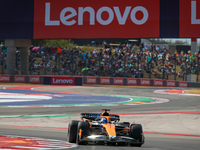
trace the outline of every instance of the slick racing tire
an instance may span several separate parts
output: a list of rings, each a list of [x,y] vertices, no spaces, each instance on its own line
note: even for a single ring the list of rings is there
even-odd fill
[[[68,126],[68,142],[71,143],[76,143],[77,132],[78,124],[80,121],[77,121],[74,120],[70,121],[70,122]]]
[[[142,147],[141,146],[144,142],[143,131],[142,126],[139,124],[132,124],[131,127],[129,134],[130,136],[131,137],[138,141],[138,143],[133,143],[135,144],[131,143],[130,142],[130,146]]]
[[[82,141],[83,138],[89,136],[90,136],[90,134],[91,130],[88,122],[79,122],[78,126],[77,135],[77,142],[76,143],[80,145],[86,145],[89,143],[86,141]]]

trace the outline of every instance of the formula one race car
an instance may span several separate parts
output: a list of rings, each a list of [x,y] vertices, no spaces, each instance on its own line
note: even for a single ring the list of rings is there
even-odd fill
[[[68,142],[72,143],[76,143],[80,145],[86,145],[89,143],[113,145],[121,145],[130,144],[130,146],[135,146],[140,147],[143,143],[144,145],[144,137],[142,127],[140,124],[131,123],[127,122],[119,122],[120,120],[119,115],[113,115],[108,113],[109,109],[101,109],[106,112],[101,114],[87,113],[81,113],[81,120],[83,121],[76,121],[74,120],[69,123],[68,130]]]

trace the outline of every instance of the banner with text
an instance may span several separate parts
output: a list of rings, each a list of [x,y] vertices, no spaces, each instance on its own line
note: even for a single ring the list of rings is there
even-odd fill
[[[110,85],[110,77],[100,77],[100,84]]]
[[[159,79],[155,79],[153,80],[154,86],[163,86],[163,80]]]
[[[10,75],[0,75],[0,82],[5,83],[10,83]]]
[[[38,84],[40,83],[40,76],[29,76],[29,83],[33,83]]]
[[[95,77],[86,77],[86,83],[89,84],[97,84],[97,78]]]
[[[135,78],[127,78],[127,85],[137,85],[137,79]]]
[[[114,85],[124,85],[124,83],[123,78],[112,78],[114,79],[113,82],[114,80]]]
[[[190,37],[199,37],[200,33],[200,0],[181,0],[180,7],[180,19],[179,17],[180,23],[180,36],[181,38]]]
[[[170,87],[176,87],[176,81],[172,80],[167,80],[166,83],[167,85],[165,86]]]
[[[188,87],[188,83],[185,81],[179,81],[179,87]]]
[[[122,0],[124,1],[118,0],[114,1],[103,0],[99,1],[89,0],[85,1],[81,0],[77,0],[73,1],[69,0],[59,0],[59,4],[57,0],[34,0],[34,39],[63,38],[63,39],[68,38],[133,38],[133,36],[139,38],[145,37],[148,38],[159,37],[160,27],[160,0],[154,0],[152,4],[152,0]]]
[[[75,85],[75,77],[53,77],[52,75],[51,80],[51,85]]]
[[[15,75],[14,78],[14,82],[17,83],[25,83],[25,75]]]
[[[150,79],[140,79],[140,85],[143,86],[150,86]]]

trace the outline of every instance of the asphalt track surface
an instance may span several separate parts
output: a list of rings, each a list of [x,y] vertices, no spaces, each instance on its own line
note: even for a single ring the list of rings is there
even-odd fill
[[[140,113],[163,112],[175,112],[200,111],[200,97],[194,96],[171,95],[163,94],[157,94],[153,92],[160,88],[135,87],[87,87],[78,87],[56,88],[51,87],[47,90],[74,92],[81,93],[108,94],[115,95],[126,95],[137,96],[152,97],[165,98],[170,100],[169,102],[165,103],[145,105],[117,106],[109,106],[109,107],[113,113]],[[150,134],[146,134],[145,144],[141,148],[125,146],[105,146],[97,145],[79,146],[73,149],[84,150],[108,150],[112,149],[119,150],[131,150],[129,149],[137,150],[141,149],[148,150],[199,150],[200,144],[200,137],[182,136],[168,135]],[[6,108],[0,109],[0,114],[3,116],[10,115],[27,115],[58,114],[71,114],[85,112],[95,112],[99,113],[104,106],[91,106],[89,107],[85,106],[83,107],[79,107],[47,108]],[[33,137],[38,137],[50,139],[63,140],[67,140],[67,135],[66,130],[50,129],[43,129],[6,127],[1,126],[0,129],[1,134],[13,135]],[[39,88],[41,90],[45,90],[47,89]]]

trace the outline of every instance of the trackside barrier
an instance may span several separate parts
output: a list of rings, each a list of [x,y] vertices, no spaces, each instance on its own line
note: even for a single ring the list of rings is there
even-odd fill
[[[97,77],[86,77],[86,84],[97,84]]]
[[[137,85],[137,79],[135,78],[127,78],[127,85]]]
[[[24,75],[0,75],[0,83],[27,83],[36,84],[53,85],[80,85],[81,87],[83,80],[82,82],[83,77],[79,76],[71,76],[73,77],[65,76],[36,76],[32,75],[28,76]]]
[[[84,76],[83,79],[83,84],[94,84],[111,85],[124,85],[141,86],[150,86],[167,87],[192,87],[191,84],[188,84],[188,82],[183,81],[167,80],[157,79],[153,79],[135,78],[130,78],[106,77],[96,77]],[[195,87],[200,87],[200,83],[195,83]],[[189,86],[187,85],[191,85]]]
[[[106,77],[82,76],[39,76],[29,75],[31,76],[23,75],[0,75],[0,83],[28,83],[35,84],[54,85],[80,85],[80,86],[84,84],[93,84],[112,85],[119,85],[148,86],[170,87],[180,87],[184,88],[189,87],[200,87],[200,83],[192,82],[181,81],[167,80],[156,79],[132,78],[120,78],[110,77]]]
[[[60,76],[58,77],[51,77],[51,85],[75,85],[75,77],[63,77],[65,76],[61,77]]]
[[[100,84],[105,85],[110,85],[111,81],[110,83],[111,80],[110,77],[100,77]]]
[[[0,75],[0,83],[10,83],[11,80],[11,76],[9,75]]]
[[[150,86],[151,84],[150,83],[150,79],[140,79],[140,85],[145,86]]]
[[[113,78],[113,84],[116,85],[124,85],[124,81],[123,78]]]
[[[154,79],[153,82],[154,87],[155,86],[159,86],[163,87],[163,80],[159,79]]]
[[[179,81],[179,87],[188,87],[188,83],[184,81]]]
[[[14,83],[25,83],[25,75],[15,75],[14,78]]]
[[[29,83],[38,84],[40,84],[40,76],[29,76]]]
[[[166,86],[169,87],[176,87],[176,81],[171,80],[167,80],[166,83],[167,83]]]

